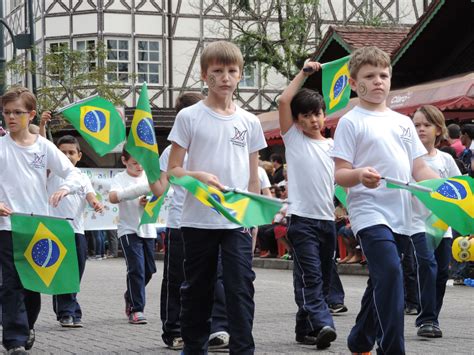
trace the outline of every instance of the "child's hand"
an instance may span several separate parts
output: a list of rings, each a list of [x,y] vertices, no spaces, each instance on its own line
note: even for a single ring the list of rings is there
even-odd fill
[[[308,76],[312,75],[313,73],[322,69],[322,65],[318,62],[312,61],[310,60],[306,62],[302,70],[303,75]]]
[[[40,122],[40,126],[44,126],[51,121],[52,116],[50,111],[44,111],[41,116]]]
[[[0,202],[0,216],[9,216],[13,211],[4,203]]]
[[[221,190],[225,190],[225,186],[221,184],[217,177],[217,176],[214,175],[209,173],[203,172],[198,172],[194,174],[194,177],[199,180],[205,184],[213,186]]]
[[[145,195],[140,197],[139,202],[140,206],[146,206],[146,205],[148,201],[147,197]]]
[[[95,212],[102,213],[104,210],[104,205],[97,200],[96,200],[92,202],[91,206],[94,210]]]
[[[53,207],[57,207],[61,199],[67,195],[70,192],[64,189],[59,189],[59,190],[52,194],[49,200],[50,203]]]
[[[377,188],[380,184],[381,177],[379,173],[373,168],[371,167],[361,168],[359,175],[359,180],[365,187],[370,188]]]

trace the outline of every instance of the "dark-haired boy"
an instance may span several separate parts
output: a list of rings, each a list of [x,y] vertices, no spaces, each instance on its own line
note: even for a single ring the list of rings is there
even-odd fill
[[[335,266],[333,258],[335,251],[336,241],[334,195],[334,163],[329,154],[333,146],[333,139],[326,139],[322,134],[325,106],[322,96],[316,92],[308,89],[300,89],[308,75],[322,67],[319,63],[310,61],[306,65],[314,70],[307,72],[301,70],[285,90],[279,100],[279,116],[281,133],[285,144],[288,175],[288,198],[290,203],[287,214],[291,216],[288,226],[288,238],[293,248],[295,300],[298,306],[296,317],[296,341],[305,344],[315,344],[319,350],[327,348],[337,337],[333,320],[325,298],[329,290],[332,270]]]
[[[81,279],[84,271],[87,257],[87,242],[84,233],[84,220],[83,213],[86,206],[86,202],[97,212],[103,211],[103,206],[96,198],[96,194],[89,179],[85,174],[81,174],[81,188],[73,194],[70,194],[63,198],[56,208],[50,207],[50,214],[57,217],[74,218],[71,222],[75,235],[75,240],[79,271],[79,279]],[[82,327],[82,311],[76,297],[76,293],[53,296],[53,308],[59,322],[62,327],[72,327],[77,328]],[[82,156],[79,143],[75,137],[67,135],[60,138],[57,143],[58,149],[65,154],[74,166],[79,162]],[[49,173],[47,181],[47,188],[48,192],[56,191],[64,182],[65,180],[53,173]],[[47,116],[42,115],[42,118]]]

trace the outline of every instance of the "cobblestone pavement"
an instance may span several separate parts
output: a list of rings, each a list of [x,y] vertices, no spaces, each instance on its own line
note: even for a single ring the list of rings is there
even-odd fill
[[[88,262],[82,284],[82,290],[79,296],[84,315],[84,329],[65,329],[60,327],[56,321],[52,309],[50,296],[43,296],[43,308],[36,326],[37,338],[32,354],[83,354],[87,353],[102,354],[180,354],[177,352],[166,349],[161,339],[161,324],[159,314],[159,294],[163,265],[161,261],[157,262],[158,272],[147,287],[147,305],[145,312],[150,322],[146,325],[129,325],[124,313],[123,294],[125,283],[125,263],[122,258]],[[257,278],[255,282],[256,296],[256,311],[254,325],[254,334],[257,354],[300,354],[316,352],[320,354],[348,354],[346,339],[349,331],[355,320],[366,282],[366,276],[347,275],[342,276],[349,313],[335,317],[338,338],[328,350],[318,351],[314,347],[297,345],[294,340],[294,318],[296,307],[293,300],[292,277],[291,270],[280,270],[255,268]],[[474,288],[458,286],[448,287],[440,321],[444,336],[440,339],[427,340],[417,337],[414,325],[415,316],[406,316],[405,329],[407,354],[474,354]]]

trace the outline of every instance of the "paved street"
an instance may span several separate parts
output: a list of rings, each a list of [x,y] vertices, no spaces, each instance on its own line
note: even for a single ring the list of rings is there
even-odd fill
[[[129,325],[123,311],[123,294],[125,283],[125,264],[123,259],[110,259],[99,261],[88,261],[80,295],[80,301],[84,314],[84,329],[67,329],[60,328],[51,309],[51,297],[43,296],[43,309],[37,324],[37,339],[32,354],[70,354],[74,353],[117,354],[139,353],[158,354],[178,354],[178,352],[167,350],[161,340],[161,326],[159,314],[159,294],[163,265],[161,261],[157,261],[158,273],[153,279],[147,289],[148,303],[145,311],[150,323],[146,325]],[[297,345],[294,340],[294,314],[296,309],[293,298],[291,270],[260,269],[256,267],[256,312],[254,326],[254,335],[258,354],[295,354],[312,353],[316,351],[314,347]],[[474,312],[474,289],[469,287],[448,287],[441,319],[441,325],[445,338],[430,340],[422,339],[416,336],[413,316],[407,316],[405,326],[407,354],[474,354],[473,316]],[[365,276],[342,276],[349,312],[335,318],[338,335],[337,339],[328,350],[317,352],[321,354],[347,354],[346,341],[347,335],[354,322],[366,281]]]

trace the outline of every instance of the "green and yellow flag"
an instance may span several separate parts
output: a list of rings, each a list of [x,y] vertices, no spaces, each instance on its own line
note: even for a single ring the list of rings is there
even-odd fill
[[[79,292],[79,274],[74,231],[67,220],[44,216],[36,216],[14,213],[11,217],[14,259],[15,265],[24,288],[30,290],[53,295]]]
[[[347,194],[345,190],[342,186],[338,185],[336,185],[335,188],[335,196],[343,206],[343,207],[347,209]]]
[[[200,202],[216,211],[232,222],[247,228],[272,223],[274,216],[281,208],[283,203],[280,200],[246,192],[240,191],[233,191],[223,192],[212,186],[207,185],[190,176],[185,176],[178,178],[171,176],[170,183],[183,187],[196,197]]]
[[[93,96],[59,109],[56,113],[61,113],[75,128],[96,152],[101,156],[108,153],[125,140],[125,126],[122,118],[112,103],[99,96]]]
[[[323,95],[326,105],[326,114],[328,115],[345,107],[348,103],[350,99],[350,94],[351,90],[349,84],[349,76],[348,63],[351,56],[347,56],[334,61],[322,64],[322,87]]]
[[[153,183],[160,178],[161,171],[160,170],[158,146],[155,135],[153,120],[149,103],[147,87],[146,83],[143,83],[140,94],[137,106],[135,111],[126,145],[126,149],[134,159],[138,161],[143,167],[147,176],[149,183]]]
[[[426,180],[416,183],[404,185],[396,184],[387,182],[387,187],[392,188],[400,188],[408,190],[414,195],[437,217],[446,224],[464,235],[469,235],[474,233],[474,179],[468,176],[458,176],[456,177]],[[421,186],[429,189],[427,191],[422,191],[416,187]]]
[[[157,222],[160,212],[162,206],[165,198],[169,190],[169,184],[164,193],[160,197],[156,197],[156,196],[152,194],[150,199],[145,206],[143,214],[140,221],[140,225],[145,224],[153,224]]]

